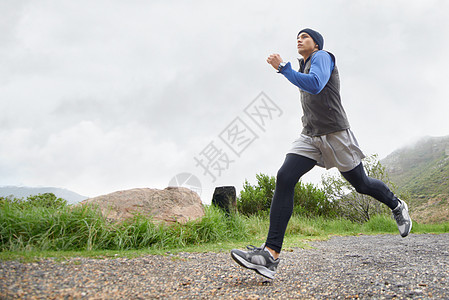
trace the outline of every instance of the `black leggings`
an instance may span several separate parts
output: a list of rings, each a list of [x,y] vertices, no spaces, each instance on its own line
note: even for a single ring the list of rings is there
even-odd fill
[[[314,167],[317,162],[309,158],[295,154],[287,154],[286,158],[282,166],[277,173],[276,186],[270,209],[270,227],[265,245],[279,253],[281,250],[286,228],[293,211],[294,197],[294,189],[300,178]],[[346,180],[360,193],[369,195],[384,203],[393,209],[398,205],[397,199],[387,186],[381,181],[367,176],[361,162],[357,167],[350,171],[341,173]]]

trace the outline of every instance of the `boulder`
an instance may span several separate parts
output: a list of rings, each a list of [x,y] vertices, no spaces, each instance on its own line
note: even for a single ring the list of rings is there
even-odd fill
[[[147,216],[152,216],[154,221],[162,221],[168,223],[184,223],[204,216],[204,208],[198,194],[187,188],[181,187],[169,187],[163,190],[146,188],[141,188],[119,191],[109,194],[87,199],[81,202],[80,205],[91,204],[98,205],[103,215],[108,221],[115,222],[120,222],[132,217],[137,213]]]

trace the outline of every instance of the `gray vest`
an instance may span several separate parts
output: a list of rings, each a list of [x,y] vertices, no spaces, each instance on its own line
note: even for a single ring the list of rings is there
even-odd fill
[[[340,83],[338,70],[336,64],[327,84],[319,94],[315,95],[311,94],[300,89],[301,102],[304,115],[302,116],[303,129],[302,133],[309,136],[319,136],[347,129],[351,128],[350,127],[345,111],[341,103],[340,90]],[[311,60],[309,58],[301,72],[308,74],[311,66]],[[335,63],[335,58],[333,54],[328,52],[334,61]],[[304,59],[299,60],[301,66]],[[311,58],[316,52],[309,57]]]

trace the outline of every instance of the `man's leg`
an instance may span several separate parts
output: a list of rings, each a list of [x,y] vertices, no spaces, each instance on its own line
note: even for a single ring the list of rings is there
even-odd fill
[[[308,172],[316,165],[316,161],[296,154],[287,154],[284,163],[277,173],[276,187],[271,206],[270,213],[270,225],[267,239],[265,243],[266,247],[248,247],[249,252],[235,249],[231,251],[231,256],[237,263],[246,268],[254,270],[258,273],[268,278],[273,279],[278,265],[280,261],[278,257],[281,249],[287,225],[293,211],[294,191],[295,186],[301,176]]]
[[[276,186],[270,209],[270,225],[265,246],[279,254],[281,250],[285,233],[288,223],[293,211],[294,201],[294,189],[300,178],[314,167],[317,162],[309,158],[295,154],[288,154],[283,165],[279,170],[277,174]]]
[[[340,172],[343,176],[356,190],[359,193],[368,195],[387,205],[391,210],[395,209],[398,205],[398,200],[385,183],[377,179],[371,178],[366,175],[362,162],[357,167],[350,171],[346,172]]]
[[[362,162],[355,168],[348,172],[340,172],[343,176],[359,193],[368,195],[387,205],[391,209],[398,226],[398,228],[402,237],[406,237],[409,233],[412,226],[412,222],[408,212],[408,207],[406,203],[395,196],[388,187],[387,185],[380,180],[368,177],[365,173]]]

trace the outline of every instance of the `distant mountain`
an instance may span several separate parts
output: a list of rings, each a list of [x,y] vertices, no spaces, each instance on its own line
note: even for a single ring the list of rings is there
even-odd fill
[[[400,192],[407,194],[412,205],[412,216],[423,222],[432,222],[449,221],[449,136],[443,137],[424,137],[414,144],[397,150],[381,161],[382,165],[385,166],[392,182],[397,185]]]
[[[77,203],[88,198],[88,197],[80,195],[74,192],[70,191],[66,189],[51,187],[25,187],[9,186],[0,187],[0,196],[5,197],[13,195],[16,198],[26,198],[31,195],[35,195],[47,193],[52,193],[59,198],[65,199],[70,204]]]

